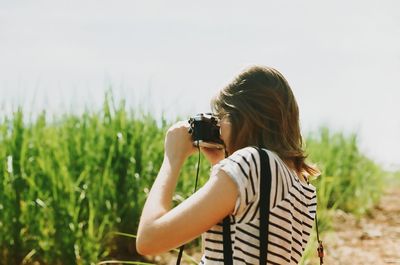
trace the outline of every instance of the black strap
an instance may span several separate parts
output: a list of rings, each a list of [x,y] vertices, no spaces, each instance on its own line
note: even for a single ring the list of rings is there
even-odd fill
[[[230,217],[229,215],[223,219],[223,251],[224,261],[224,265],[233,265],[232,250],[231,232],[230,229]]]
[[[260,166],[261,174],[259,195],[260,197],[260,224],[259,228],[260,242],[260,248],[259,265],[265,265],[267,261],[269,225],[269,216],[270,202],[271,180],[271,170],[269,160],[267,153],[260,148],[258,148],[259,153],[260,157]]]
[[[260,148],[255,148],[258,150],[260,158],[260,179],[261,177],[259,190],[260,198],[260,223],[259,230],[260,242],[260,246],[259,265],[265,265],[267,261],[267,249],[269,226],[269,212],[271,184],[271,172],[269,160],[267,153]],[[230,216],[226,216],[223,221],[223,243],[224,265],[233,265],[232,252],[232,246],[230,232]]]
[[[325,262],[323,262],[324,252],[324,248],[321,240],[320,240],[318,227],[318,223],[317,212],[315,214],[315,220],[316,230],[318,245],[317,250],[318,256],[320,260],[320,265],[321,265]]]
[[[197,141],[198,155],[198,159],[196,175],[194,191],[193,190],[193,195],[196,192],[198,183],[199,170],[200,166],[201,158],[200,152],[199,141]],[[179,250],[178,257],[177,256],[177,261],[176,265],[180,265],[185,245],[182,245]]]
[[[177,259],[177,263],[175,264],[180,265],[181,263],[181,261],[185,245],[182,245],[179,250],[179,251]]]

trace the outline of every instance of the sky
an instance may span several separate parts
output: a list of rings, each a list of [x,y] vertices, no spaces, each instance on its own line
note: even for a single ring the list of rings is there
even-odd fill
[[[244,68],[254,64],[272,66],[282,72],[290,84],[298,102],[303,133],[317,130],[320,126],[329,126],[332,130],[358,133],[361,150],[377,162],[389,168],[400,168],[400,103],[400,1],[364,1],[319,1],[315,0],[299,1],[134,1],[119,0],[55,1],[44,0],[30,1],[0,0],[0,109],[2,116],[10,113],[20,106],[33,115],[44,109],[49,113],[57,115],[67,112],[82,112],[85,108],[100,109],[104,99],[105,91],[111,87],[117,100],[126,99],[128,109],[145,108],[158,117],[162,115],[172,119],[177,116],[188,117],[196,113],[208,111],[210,98]]]

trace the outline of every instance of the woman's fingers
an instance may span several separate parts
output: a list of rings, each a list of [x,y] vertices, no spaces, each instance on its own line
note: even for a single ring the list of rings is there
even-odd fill
[[[169,158],[174,160],[178,159],[183,161],[189,156],[196,150],[193,145],[191,136],[188,131],[189,125],[187,121],[179,121],[171,126],[168,130],[166,135],[165,142],[165,151]]]

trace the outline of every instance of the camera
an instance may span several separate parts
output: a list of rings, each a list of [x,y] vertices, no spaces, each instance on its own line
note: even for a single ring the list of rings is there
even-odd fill
[[[193,144],[197,147],[202,147],[222,149],[224,148],[224,144],[220,137],[220,132],[219,119],[211,113],[201,113],[191,117],[188,121],[190,125],[189,132],[192,136]]]

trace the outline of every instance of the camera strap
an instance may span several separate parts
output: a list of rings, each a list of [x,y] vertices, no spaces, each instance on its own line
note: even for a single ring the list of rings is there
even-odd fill
[[[268,154],[260,148],[255,147],[258,151],[260,159],[260,184],[259,189],[260,203],[259,201],[260,209],[260,219],[259,232],[260,246],[259,265],[265,265],[267,261],[268,240],[269,224],[269,212],[271,184],[271,172]],[[230,216],[228,215],[223,221],[223,227],[224,265],[233,265],[232,252],[232,244],[230,230]]]
[[[195,185],[194,189],[193,194],[197,191],[198,179],[200,166],[201,158],[201,154],[199,145],[199,141],[197,141],[198,154],[198,158],[196,174]],[[176,265],[180,265],[181,264],[181,260],[182,258],[185,245],[182,245],[179,249]]]

